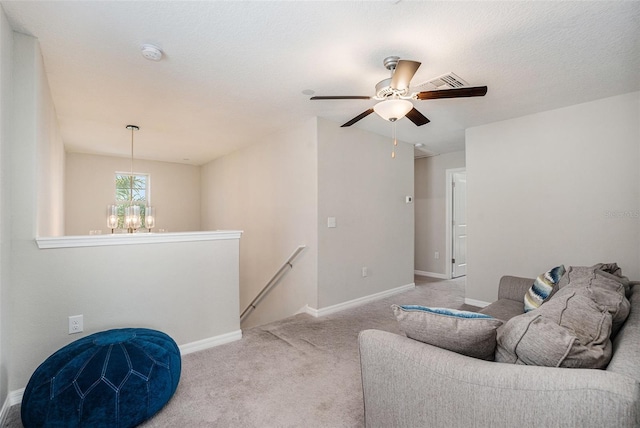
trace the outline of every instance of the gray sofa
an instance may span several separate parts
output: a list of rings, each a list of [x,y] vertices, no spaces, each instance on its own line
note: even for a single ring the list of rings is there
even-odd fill
[[[633,285],[628,297],[631,304],[629,317],[613,340],[613,357],[605,370],[543,367],[490,362],[465,356],[395,334],[376,330],[361,331],[359,338],[366,427],[640,427],[640,285]],[[499,299],[481,311],[505,321],[524,312],[523,298],[533,279],[504,276],[499,283]]]

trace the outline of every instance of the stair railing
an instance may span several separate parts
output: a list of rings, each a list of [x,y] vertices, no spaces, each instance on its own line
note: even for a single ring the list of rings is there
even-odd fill
[[[289,270],[293,268],[293,260],[307,247],[304,245],[299,246],[283,264],[272,278],[268,282],[258,294],[244,310],[240,316],[240,321],[242,321],[260,302],[265,295],[276,285],[277,285],[284,276],[287,271],[288,273],[287,266]]]

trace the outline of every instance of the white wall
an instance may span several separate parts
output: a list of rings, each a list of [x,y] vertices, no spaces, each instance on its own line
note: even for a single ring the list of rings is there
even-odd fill
[[[414,169],[413,146],[401,142],[397,147],[395,160],[390,157],[393,146],[390,138],[377,135],[355,128],[342,128],[334,122],[318,119],[318,266],[318,307],[322,308],[413,283],[414,259],[414,205],[405,203],[405,196],[414,196]],[[327,228],[327,217],[336,217],[337,228]],[[368,267],[370,276],[362,278],[362,267]]]
[[[390,139],[353,128],[345,130],[335,123],[320,119],[315,119],[281,133],[265,137],[263,141],[203,166],[202,185],[202,227],[209,229],[244,229],[241,248],[241,309],[245,308],[298,245],[305,244],[308,248],[286,277],[247,319],[244,328],[280,319],[298,312],[305,305],[319,309],[413,283],[413,204],[405,204],[405,196],[413,194],[413,148],[405,143],[398,146],[396,160],[389,157],[393,146]],[[337,218],[338,228],[326,228],[329,215]],[[361,278],[361,267],[369,267],[369,277]]]
[[[301,254],[283,280],[259,305],[248,317],[243,324],[244,328],[280,319],[295,313],[307,304],[317,305],[316,285],[317,281],[317,202],[317,163],[316,123],[314,119],[283,132],[268,136],[251,146],[216,160],[202,167],[202,225],[204,229],[232,229],[244,231],[241,248],[240,293],[240,310],[244,309],[267,283],[294,250],[300,245],[307,245],[307,249]]]
[[[10,176],[9,144],[12,119],[11,115],[12,107],[12,98],[13,32],[0,5],[0,403],[4,403],[8,393],[8,380],[10,344],[10,270],[11,266],[10,259],[10,217],[11,213],[10,204],[11,199],[9,190]]]
[[[26,238],[13,241],[14,289],[12,328],[12,363],[10,389],[23,388],[34,369],[52,353],[64,345],[85,335],[112,328],[141,327],[156,329],[167,333],[180,345],[196,342],[239,330],[238,298],[239,244],[235,240],[38,250],[32,239]],[[84,315],[84,334],[68,335],[68,315]]]
[[[499,276],[506,274],[533,277],[556,265],[590,265],[600,262],[617,262],[625,275],[635,280],[640,279],[640,171],[638,164],[640,145],[640,93],[636,92],[468,129],[466,133],[466,150],[468,218],[468,241],[467,298],[490,302],[496,299]]]
[[[35,242],[39,159],[40,135],[56,135],[57,131],[46,128],[57,124],[38,113],[51,108],[49,95],[41,93],[43,86],[34,84],[43,71],[37,40],[14,32],[14,84],[13,117],[15,125],[9,146],[12,165],[21,166],[11,170],[10,187],[3,183],[2,192],[11,190],[11,211],[18,214],[11,218],[10,294],[11,322],[9,327],[8,388],[14,390],[24,387],[33,371],[45,358],[64,345],[87,334],[115,327],[148,327],[167,332],[181,345],[211,338],[239,330],[238,298],[239,240],[152,244],[81,248],[38,249]],[[68,336],[68,315],[84,314],[84,334]]]
[[[465,151],[459,151],[426,158],[415,159],[415,271],[446,275],[447,271],[446,263],[451,259],[446,253],[447,244],[446,239],[446,169],[465,168]],[[436,250],[440,255],[439,260],[434,257]]]
[[[114,172],[119,171],[130,172],[130,158],[73,153],[66,153],[66,207],[65,226],[67,235],[88,235],[90,230],[99,229],[106,233],[111,232],[106,227],[106,206],[114,202],[115,196]],[[134,159],[134,172],[150,174],[151,203],[157,211],[156,231],[162,228],[171,232],[200,231],[200,167],[175,163]]]

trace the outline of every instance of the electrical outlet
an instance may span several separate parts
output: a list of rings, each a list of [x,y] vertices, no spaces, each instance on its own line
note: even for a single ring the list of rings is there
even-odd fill
[[[362,276],[363,278],[368,276],[368,268],[366,267],[362,267]]]
[[[69,316],[68,319],[69,334],[74,334],[83,332],[83,315],[77,315],[75,316]]]
[[[440,254],[439,251],[436,251],[434,255],[434,257],[436,260],[440,258]]]

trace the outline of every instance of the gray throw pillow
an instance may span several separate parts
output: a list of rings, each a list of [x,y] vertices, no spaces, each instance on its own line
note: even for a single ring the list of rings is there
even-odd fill
[[[409,338],[465,355],[476,358],[492,361],[494,357],[496,342],[496,329],[502,325],[502,321],[485,314],[442,308],[432,308],[414,305],[406,305],[402,306],[392,305],[392,308],[401,329]]]
[[[609,339],[612,325],[612,316],[607,308],[598,304],[577,290],[566,287],[538,309],[510,319],[498,333],[495,360],[499,362],[541,366],[583,368],[605,368],[612,357],[612,345]]]
[[[570,267],[565,276],[567,279],[566,283],[562,284],[562,288],[556,295],[562,295],[567,292],[580,294],[591,299],[597,304],[606,307],[612,317],[612,335],[616,334],[624,323],[630,312],[630,304],[626,296],[629,286],[626,278],[597,269],[601,266],[608,266],[612,265],[618,267],[614,264],[606,265],[601,264],[590,267]]]

